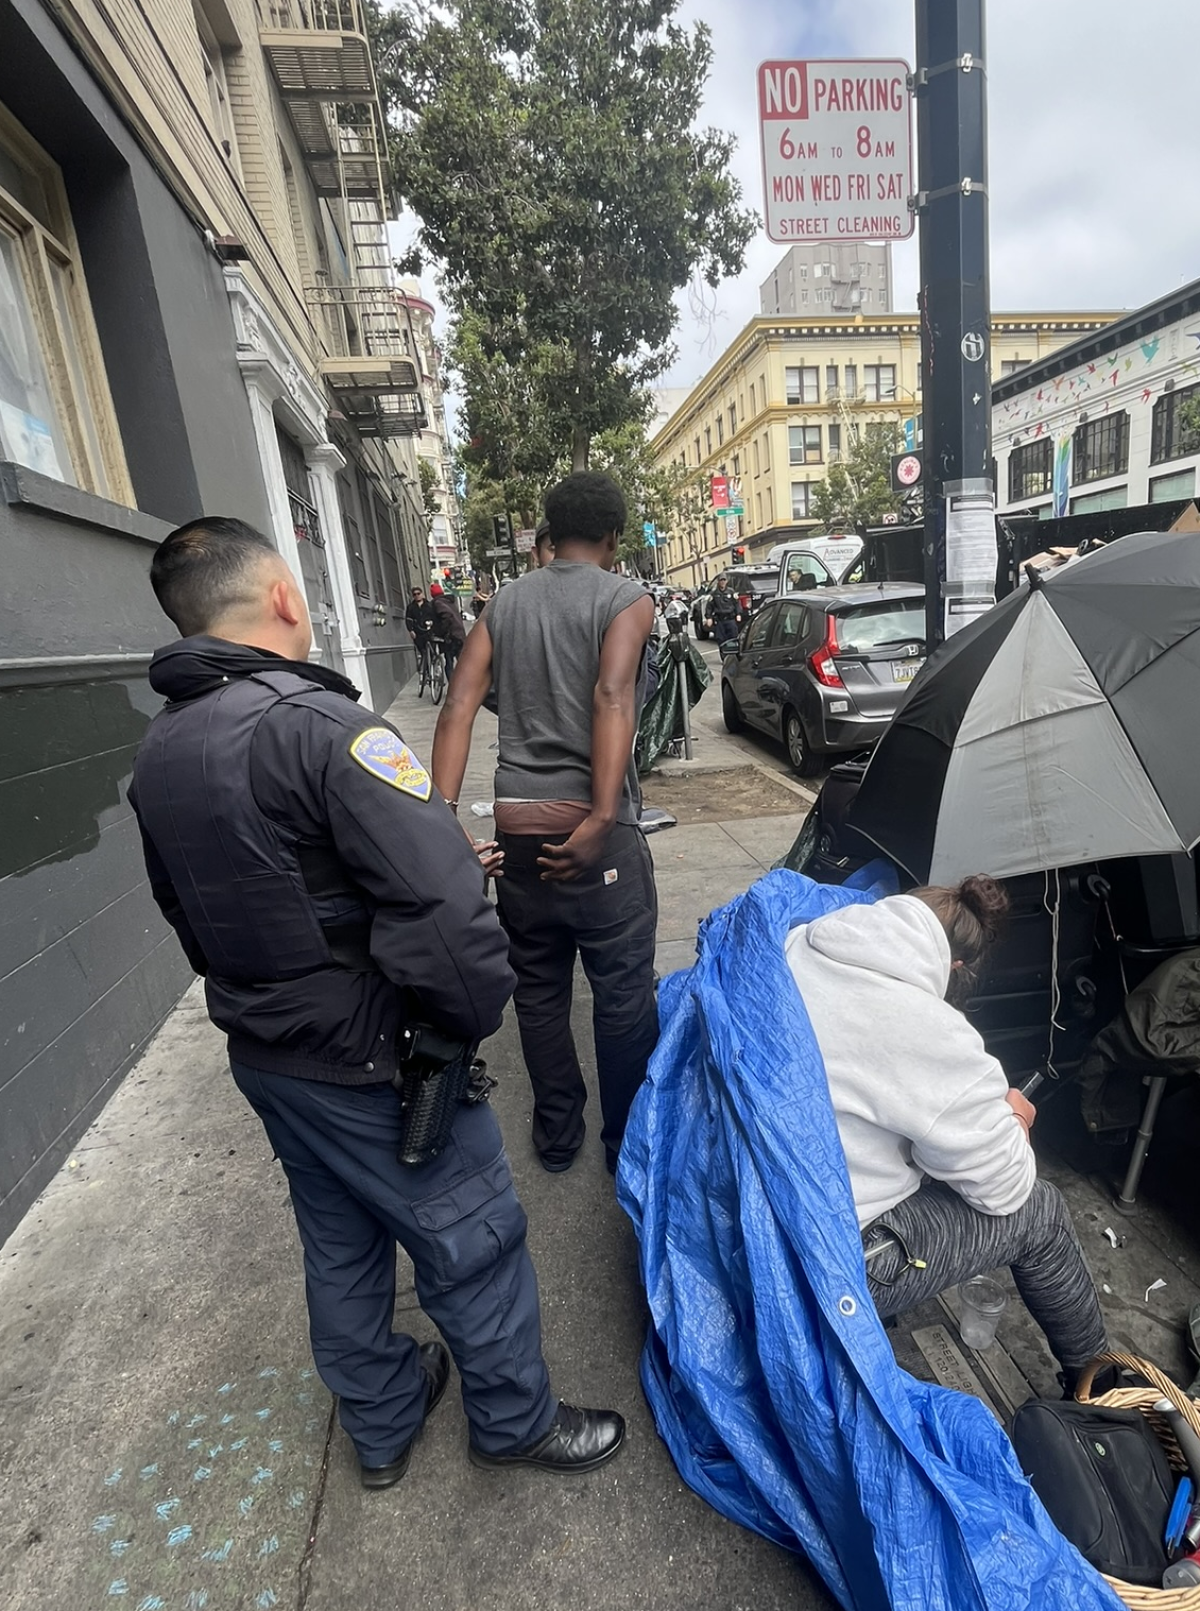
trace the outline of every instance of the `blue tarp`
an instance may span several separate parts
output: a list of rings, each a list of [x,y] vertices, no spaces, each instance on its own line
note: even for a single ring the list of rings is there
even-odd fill
[[[642,1381],[658,1427],[684,1480],[723,1514],[810,1558],[842,1605],[862,1611],[1018,1611],[1026,1607],[1120,1611],[1121,1601],[1054,1528],[1025,1480],[1002,1428],[978,1400],[915,1380],[898,1367],[868,1292],[852,1197],[818,1048],[783,953],[790,928],[872,894],[817,885],[797,874],[776,870],[704,922],[695,968],[664,980],[660,995],[662,1037],[627,1131],[618,1179],[619,1198],[635,1224],[652,1320],[642,1364]]]

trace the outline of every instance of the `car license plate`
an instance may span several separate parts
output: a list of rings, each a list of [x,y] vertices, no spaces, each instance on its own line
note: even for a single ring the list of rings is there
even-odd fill
[[[923,659],[912,659],[914,660],[892,662],[892,674],[894,682],[901,683],[909,681],[913,679],[923,664]]]

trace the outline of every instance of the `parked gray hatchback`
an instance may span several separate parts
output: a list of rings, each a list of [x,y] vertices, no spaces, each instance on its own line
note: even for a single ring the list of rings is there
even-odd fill
[[[763,606],[734,640],[722,646],[722,702],[725,725],[731,733],[750,725],[785,743],[794,770],[803,777],[818,771],[827,754],[861,751],[875,745],[926,657],[924,589],[909,583],[850,584],[781,597]]]

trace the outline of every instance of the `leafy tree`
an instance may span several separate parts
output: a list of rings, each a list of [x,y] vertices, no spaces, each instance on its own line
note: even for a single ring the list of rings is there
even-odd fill
[[[827,529],[853,529],[861,525],[877,525],[884,514],[901,510],[904,495],[892,491],[890,484],[890,459],[899,449],[901,440],[900,427],[892,422],[867,424],[863,430],[852,430],[848,456],[838,462],[829,465],[825,480],[816,484],[811,499],[811,513]]]
[[[675,19],[678,0],[452,0],[435,9],[411,0],[384,12],[376,0],[371,21],[392,134],[392,166],[397,187],[421,221],[414,270],[425,255],[439,264],[441,289],[455,315],[469,314],[480,363],[503,360],[542,401],[544,418],[575,468],[587,468],[592,438],[639,416],[645,387],[672,362],[676,292],[698,276],[712,286],[740,269],[756,222],[728,168],[734,140],[720,131],[693,127],[713,56],[708,27],[683,28]],[[468,390],[468,409],[486,406],[476,390]]]
[[[418,457],[418,472],[426,520],[426,535],[432,533],[434,517],[438,514],[440,506],[439,495],[439,478],[436,468],[431,461],[423,457]]]

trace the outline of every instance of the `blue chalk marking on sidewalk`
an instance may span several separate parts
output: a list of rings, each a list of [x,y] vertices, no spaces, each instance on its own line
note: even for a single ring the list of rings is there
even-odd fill
[[[92,1524],[93,1533],[103,1534],[112,1530],[116,1524],[116,1518],[112,1515],[102,1515],[95,1518]]]
[[[224,1449],[224,1444],[218,1444],[208,1449],[208,1459],[214,1459],[222,1453]]]
[[[164,1611],[166,1603],[159,1595],[148,1595],[138,1602],[136,1611]]]
[[[280,1546],[277,1536],[273,1535],[271,1537],[260,1542],[258,1553],[258,1557],[262,1558],[278,1551]]]
[[[259,1379],[264,1379],[276,1377],[279,1375],[278,1369],[273,1367],[265,1367],[258,1373]]]
[[[127,1539],[114,1539],[109,1543],[110,1554],[116,1558],[120,1558],[131,1546],[131,1540]]]
[[[186,1611],[203,1611],[208,1604],[209,1594],[206,1589],[190,1591],[186,1604]]]
[[[207,1420],[207,1415],[200,1413],[196,1413],[186,1424],[189,1429],[201,1425]]]
[[[283,1449],[283,1440],[277,1438],[268,1441],[268,1449],[273,1453],[280,1453]]]
[[[169,1548],[173,1548],[189,1541],[194,1533],[191,1525],[185,1523],[173,1529],[169,1534],[166,1542]]]
[[[172,1497],[157,1504],[155,1508],[158,1519],[164,1521],[168,1520],[172,1513],[179,1507],[180,1501],[179,1497]]]
[[[140,1480],[145,1481],[156,1474],[159,1469],[158,1462],[142,1467],[138,1474]]]
[[[305,1493],[303,1489],[296,1489],[290,1494],[288,1500],[289,1507],[294,1510],[302,1508],[305,1501]]]
[[[232,1423],[235,1419],[234,1413],[228,1412],[222,1416],[218,1424],[223,1426]]]
[[[216,1562],[223,1562],[229,1559],[234,1543],[233,1538],[227,1538],[222,1546],[202,1552],[201,1559],[205,1561]]]
[[[239,1512],[244,1517],[249,1515],[253,1505],[253,1496],[247,1496],[239,1501]]]
[[[194,1438],[188,1442],[187,1447],[188,1451],[193,1451],[201,1447],[204,1440],[200,1438]]]
[[[256,1607],[261,1608],[261,1611],[269,1611],[269,1608],[275,1606],[278,1602],[275,1592],[271,1588],[266,1588],[259,1595],[255,1603]]]
[[[212,1474],[210,1467],[202,1466],[196,1468],[193,1474],[193,1481],[202,1482],[208,1480]]]
[[[272,1411],[268,1406],[255,1411],[256,1416],[260,1421],[264,1421],[270,1418]]]
[[[219,1386],[217,1390],[218,1394],[227,1395],[236,1388],[237,1382],[227,1382]]]
[[[265,1468],[260,1466],[251,1478],[252,1485],[259,1485],[273,1478],[273,1472],[271,1468]]]
[[[107,1594],[112,1597],[116,1597],[123,1596],[128,1594],[128,1585],[126,1580],[122,1579],[118,1579],[111,1582],[107,1591]]]
[[[180,1412],[176,1410],[171,1412],[166,1419],[166,1425],[172,1425],[178,1424],[180,1417]]]
[[[248,1438],[243,1437],[231,1443],[230,1448],[231,1452],[237,1452],[244,1448],[248,1442]]]
[[[117,1484],[121,1479],[123,1472],[123,1468],[116,1468],[104,1478],[104,1486],[111,1487]]]

